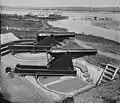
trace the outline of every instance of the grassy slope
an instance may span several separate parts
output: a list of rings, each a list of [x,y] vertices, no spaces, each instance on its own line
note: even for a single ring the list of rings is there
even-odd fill
[[[90,90],[79,95],[75,97],[75,103],[120,103],[120,80],[115,80],[117,81],[107,83],[96,87]]]
[[[84,35],[80,34],[82,35],[77,35],[76,37],[77,39],[87,43],[87,44],[92,46],[98,49],[99,50],[109,52],[119,53],[118,52],[120,53],[120,48],[119,50],[120,43],[110,40],[104,38],[91,35],[86,35],[82,34]]]
[[[91,25],[100,27],[108,29],[112,29],[115,30],[120,31],[120,21],[114,20],[92,20],[91,23]]]
[[[116,54],[120,54],[120,43],[110,40],[102,38],[103,37],[98,37],[90,35],[77,35],[76,37],[77,39],[82,41],[91,46],[98,49],[100,51],[112,53]],[[108,58],[108,57],[97,54],[96,56],[94,55],[89,57],[87,56],[83,58],[85,59],[89,62],[93,64],[101,67],[102,65],[100,64],[105,63],[107,64],[108,63],[113,64],[119,66],[120,66],[120,61],[110,58]]]

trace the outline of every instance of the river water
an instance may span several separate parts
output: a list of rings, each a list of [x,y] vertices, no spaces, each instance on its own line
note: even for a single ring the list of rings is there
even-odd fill
[[[120,21],[120,13],[111,13],[105,12],[107,13],[103,12],[68,12],[65,11],[61,13],[64,15],[69,16],[69,19],[62,20],[56,21],[49,21],[49,25],[50,24],[57,27],[67,28],[69,32],[70,31],[73,31],[77,33],[81,33],[85,32],[83,33],[97,36],[101,37],[105,37],[104,38],[116,41],[120,43],[120,31],[112,30],[103,28],[90,25],[90,21],[81,20],[81,18],[83,18],[89,16],[94,16],[107,17],[111,17],[115,19]],[[26,10],[2,10],[3,13],[14,14],[14,13],[18,14],[22,14],[23,15],[27,13],[32,13],[36,15],[44,12],[46,13],[47,12],[51,12],[49,11],[33,10],[29,10],[30,9]]]
[[[81,33],[84,32],[85,34],[96,35],[94,36],[104,37],[104,38],[116,41],[120,43],[120,31],[112,30],[103,28],[90,25],[90,21],[87,21],[80,19],[87,16],[100,16],[105,17],[103,16],[109,17],[113,17],[115,19],[120,20],[120,14],[104,13],[103,12],[97,13],[91,13],[87,12],[83,13],[79,12],[76,13],[72,12],[66,13],[68,12],[64,12],[64,15],[68,15],[69,17],[69,19],[62,20],[56,21],[51,21],[48,23],[54,26],[65,28],[66,28],[70,31],[73,31],[77,33]]]

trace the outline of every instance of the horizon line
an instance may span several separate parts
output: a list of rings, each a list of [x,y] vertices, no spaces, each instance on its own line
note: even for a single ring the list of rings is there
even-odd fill
[[[22,7],[27,8],[54,8],[61,7],[59,8],[64,7],[72,7],[70,8],[74,7],[77,8],[77,7],[90,8],[90,7],[93,8],[120,8],[120,6],[79,6],[69,5],[71,6],[65,5],[67,6],[63,5],[65,6],[59,5],[61,6],[56,5],[50,6],[17,6],[13,5],[15,6],[9,5],[0,5],[0,7],[5,7],[18,8],[24,8]]]

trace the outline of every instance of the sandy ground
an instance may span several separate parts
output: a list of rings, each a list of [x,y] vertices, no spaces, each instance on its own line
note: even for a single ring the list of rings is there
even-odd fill
[[[47,87],[54,90],[67,93],[74,91],[77,89],[81,88],[87,85],[87,83],[86,83],[82,80],[74,78],[73,79],[69,79],[58,83],[56,83],[52,85],[48,85]]]
[[[15,36],[14,37],[13,33],[7,33],[5,34],[0,34],[1,36],[0,40],[1,38],[0,42],[1,40],[1,44],[8,43],[16,40],[20,40]],[[4,35],[4,36],[3,37],[3,35]]]
[[[40,77],[39,80],[39,82],[43,84],[43,85],[48,84],[54,81],[56,81],[60,79],[60,77],[47,77],[43,78],[45,77]]]
[[[32,59],[32,57],[30,57],[31,59],[26,59],[28,58],[24,59],[25,58],[18,55],[12,56],[11,54],[7,54],[9,55],[4,56],[1,58],[4,63],[5,61],[6,65],[13,67],[17,66],[16,65],[16,64],[29,65],[41,65],[45,66],[47,63],[47,56],[46,58],[45,54],[41,54],[37,57],[40,57],[38,59],[34,58]],[[29,52],[28,54],[30,55]],[[26,55],[27,55],[27,54],[26,53]],[[31,54],[31,56],[32,56],[32,55]]]

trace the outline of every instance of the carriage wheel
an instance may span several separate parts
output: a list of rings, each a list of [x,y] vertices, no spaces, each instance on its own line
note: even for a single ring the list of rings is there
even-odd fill
[[[15,72],[10,72],[9,75],[9,77],[13,78],[15,74],[13,73]]]

